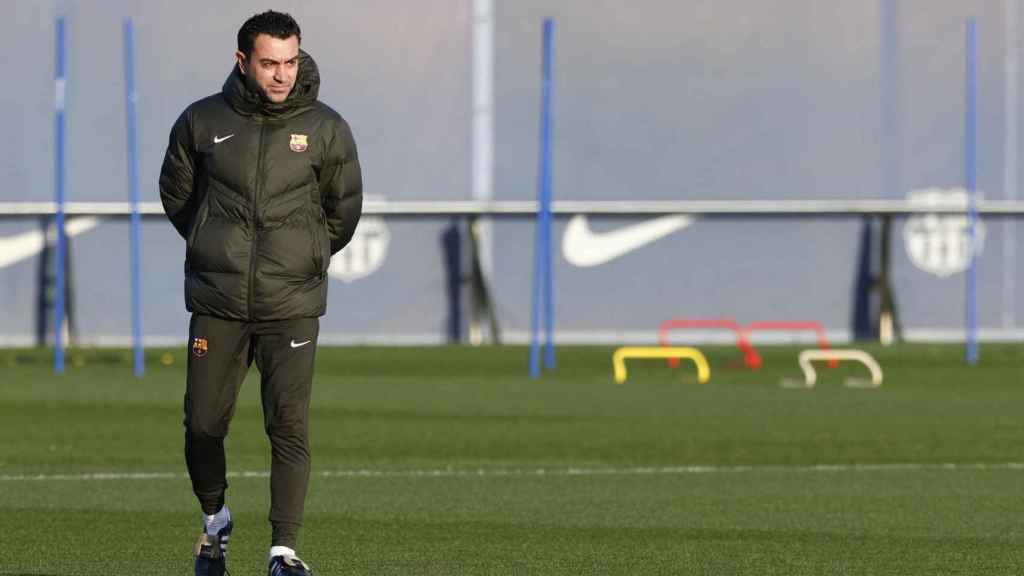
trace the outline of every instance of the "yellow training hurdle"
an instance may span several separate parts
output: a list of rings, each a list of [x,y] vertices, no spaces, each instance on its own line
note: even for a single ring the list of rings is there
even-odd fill
[[[651,359],[664,359],[679,358],[692,360],[696,364],[698,375],[698,382],[702,384],[707,383],[710,379],[710,369],[706,358],[699,350],[689,347],[621,347],[613,353],[613,362],[614,376],[616,383],[621,384],[625,383],[627,376],[625,360],[634,358]]]

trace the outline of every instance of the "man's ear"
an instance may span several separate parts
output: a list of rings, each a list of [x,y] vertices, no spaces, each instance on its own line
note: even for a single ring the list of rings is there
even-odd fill
[[[246,73],[245,65],[246,61],[246,57],[244,53],[240,51],[236,51],[235,55],[238,67],[241,74],[245,75]]]

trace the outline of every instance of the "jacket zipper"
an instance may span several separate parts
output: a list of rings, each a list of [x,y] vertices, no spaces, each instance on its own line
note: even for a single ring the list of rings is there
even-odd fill
[[[258,254],[259,234],[262,227],[259,214],[259,199],[262,181],[263,140],[264,140],[265,123],[260,121],[260,129],[257,152],[256,173],[253,196],[251,233],[253,238],[250,254],[250,262],[248,296],[247,307],[249,320],[254,321],[253,305],[255,284],[256,262]]]

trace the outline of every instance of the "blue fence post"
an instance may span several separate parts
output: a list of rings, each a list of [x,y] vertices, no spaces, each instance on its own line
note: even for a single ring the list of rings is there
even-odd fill
[[[966,362],[974,366],[979,360],[977,304],[977,252],[976,248],[977,234],[976,229],[978,217],[976,202],[976,180],[977,94],[977,43],[975,18],[967,19],[966,36],[966,105],[965,128],[965,173],[968,198],[968,264],[966,292]]]
[[[61,16],[56,19],[55,105],[55,164],[54,168],[56,213],[55,218],[55,227],[57,250],[55,266],[54,305],[54,373],[63,375],[65,367],[64,335],[65,315],[65,270],[66,248],[65,223],[65,122],[66,87],[66,32],[65,17]]]
[[[551,108],[552,90],[552,60],[554,21],[548,17],[543,24],[542,49],[542,87],[541,120],[538,180],[538,211],[535,250],[535,260],[533,290],[533,304],[531,322],[530,377],[536,379],[540,374],[540,336],[542,316],[546,340],[545,351],[545,365],[550,369],[556,365],[553,344],[553,288],[551,246],[551,232],[552,218],[551,209],[552,187],[551,179],[552,135]]]
[[[132,332],[134,355],[134,376],[143,377],[145,370],[144,351],[142,341],[141,272],[140,267],[140,256],[141,246],[140,231],[138,158],[137,147],[137,116],[136,105],[138,97],[135,80],[135,36],[133,23],[130,18],[125,18],[123,26],[125,94],[127,121],[127,152],[128,174],[131,208],[130,233],[130,258],[132,313]]]

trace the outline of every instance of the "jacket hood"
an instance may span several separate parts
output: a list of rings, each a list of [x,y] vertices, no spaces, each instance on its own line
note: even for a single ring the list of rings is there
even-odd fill
[[[300,48],[299,55],[299,66],[296,81],[291,92],[283,103],[275,103],[268,100],[260,90],[250,84],[246,76],[242,74],[236,62],[223,86],[222,93],[229,105],[240,114],[248,116],[262,116],[286,118],[296,115],[312,107],[318,98],[320,79],[318,68],[312,57]]]

